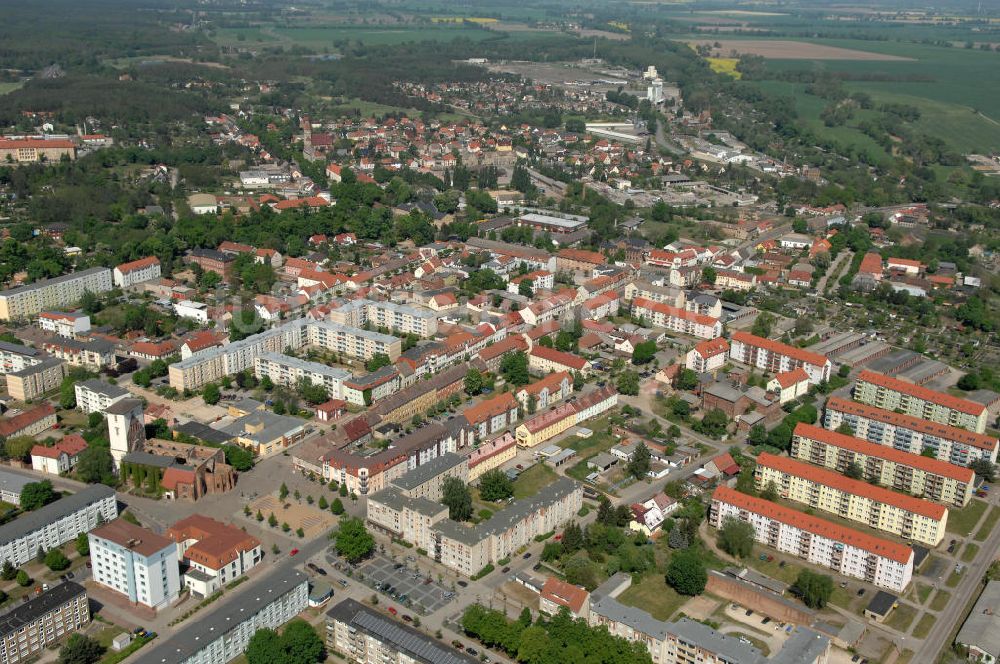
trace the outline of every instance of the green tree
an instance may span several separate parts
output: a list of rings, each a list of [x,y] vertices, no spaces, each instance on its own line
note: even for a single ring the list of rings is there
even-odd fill
[[[518,386],[527,384],[530,380],[530,376],[528,370],[528,356],[522,351],[515,351],[517,352],[504,354],[500,366],[500,371],[508,383]]]
[[[23,570],[18,570],[16,577],[17,582],[19,586],[25,587],[29,586],[33,583],[33,579]]]
[[[640,442],[632,454],[627,466],[627,472],[637,479],[641,479],[645,478],[651,467],[651,455],[650,451],[643,442]]]
[[[221,398],[221,393],[219,387],[214,383],[209,383],[204,386],[202,394],[204,402],[209,405],[214,405],[218,403]]]
[[[365,365],[367,371],[373,372],[382,367],[391,365],[392,361],[388,355],[383,353],[377,353],[368,360]]]
[[[656,343],[653,341],[647,341],[636,344],[634,348],[631,360],[634,365],[642,365],[651,362],[654,358],[657,351]]]
[[[844,470],[844,475],[852,479],[862,479],[864,474],[863,468],[855,461],[851,461]]]
[[[274,630],[265,628],[257,630],[248,642],[245,654],[248,664],[276,664],[284,661],[284,655],[280,638]]]
[[[44,561],[51,571],[62,571],[70,566],[70,560],[57,548],[52,548],[46,555]]]
[[[47,480],[43,480],[38,482],[28,483],[22,488],[20,500],[20,504],[23,509],[27,511],[32,511],[52,502],[58,498],[58,494],[54,491],[51,481]]]
[[[704,561],[697,552],[690,549],[686,549],[677,552],[672,556],[665,575],[666,582],[680,594],[690,596],[702,594],[707,583],[707,573]]]
[[[619,393],[626,395],[638,395],[639,391],[640,381],[639,374],[631,370],[622,372],[617,378],[616,383],[616,387]]]
[[[532,281],[529,279],[524,279],[519,282],[518,287],[518,291],[519,295],[528,298],[533,298],[534,292],[532,285]]]
[[[764,445],[767,441],[767,435],[768,433],[766,429],[763,425],[758,424],[751,427],[748,436],[748,443],[755,446]]]
[[[513,484],[505,472],[499,469],[493,469],[483,474],[480,479],[480,495],[483,500],[496,502],[513,496]]]
[[[279,489],[279,500],[283,502],[289,494],[289,490],[286,484],[283,482]]]
[[[775,316],[769,312],[765,311],[760,312],[755,320],[751,329],[751,334],[762,337],[768,337],[771,333],[776,320]]]
[[[710,285],[714,285],[716,281],[717,275],[717,271],[713,268],[709,266],[702,269],[702,280]]]
[[[792,592],[799,596],[808,607],[815,609],[824,608],[832,595],[834,588],[833,580],[830,576],[819,574],[807,569],[802,569],[791,587]]]
[[[39,442],[30,436],[17,436],[4,441],[3,446],[4,453],[7,458],[18,460],[24,459],[29,456],[30,450]]]
[[[273,528],[277,526],[278,524],[278,520],[272,511],[268,518],[268,525]]]
[[[968,467],[973,470],[975,474],[981,478],[985,482],[991,483],[995,481],[996,477],[996,464],[994,464],[987,459],[980,458],[971,462]]]
[[[687,391],[694,390],[698,385],[698,376],[696,372],[684,366],[678,373],[677,378],[677,389]]]
[[[75,471],[78,478],[82,481],[88,483],[102,483],[113,487],[118,483],[114,470],[114,462],[108,449],[94,446],[89,446],[80,453]]]
[[[335,498],[332,502],[330,507],[331,511],[334,515],[340,515],[344,513],[345,509],[342,502],[339,498]]]
[[[293,619],[284,627],[281,637],[281,646],[285,658],[279,662],[290,664],[313,664],[323,660],[325,655],[323,642],[317,634],[315,629],[307,622],[301,619]],[[281,664],[274,662],[264,662],[260,664]]]
[[[775,502],[779,497],[779,493],[778,488],[775,482],[771,479],[765,486],[761,492],[760,497],[771,502]]]
[[[225,454],[226,463],[239,472],[246,472],[253,468],[254,464],[254,455],[250,450],[238,445],[227,445],[223,447]]]
[[[365,527],[363,522],[357,518],[346,518],[341,521],[335,537],[335,545],[339,554],[353,564],[367,557],[374,548],[374,539]]]
[[[106,649],[96,640],[79,633],[73,633],[59,651],[59,664],[93,664],[101,659]]]
[[[14,580],[17,576],[19,570],[15,567],[9,559],[4,561],[2,568],[0,571],[0,579],[7,581]]]
[[[486,385],[482,373],[478,370],[474,368],[470,368],[467,373],[464,380],[464,389],[467,394],[471,396],[475,396],[481,393]]]
[[[456,521],[463,521],[467,520],[472,516],[473,510],[471,495],[467,485],[460,479],[456,477],[449,477],[444,482],[442,486],[442,494],[441,503],[449,508],[449,519]]]
[[[725,518],[718,532],[718,544],[721,549],[738,558],[746,558],[751,555],[755,536],[754,526],[749,523],[730,516]]]

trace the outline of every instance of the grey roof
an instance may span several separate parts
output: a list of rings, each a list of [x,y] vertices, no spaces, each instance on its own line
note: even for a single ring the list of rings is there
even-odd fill
[[[121,415],[128,414],[137,407],[141,408],[143,404],[142,400],[131,398],[125,398],[114,403],[107,407],[104,411],[106,414],[115,415]]]
[[[115,494],[113,488],[100,484],[96,484],[87,487],[74,494],[62,498],[39,509],[25,514],[11,522],[0,526],[0,544],[5,544],[16,540],[40,529],[45,526]]]
[[[881,616],[885,616],[890,612],[894,605],[898,601],[898,597],[887,592],[883,591],[877,591],[865,610]]]
[[[355,389],[372,389],[386,379],[396,377],[400,374],[394,365],[387,365],[365,375],[352,378],[349,376],[343,381],[345,385]]]
[[[830,639],[810,629],[802,627],[796,627],[789,638],[784,644],[779,652],[766,661],[772,664],[800,664],[804,662],[813,662],[818,660],[821,654],[827,652],[830,646]]]
[[[167,468],[186,464],[178,463],[177,458],[170,456],[166,456],[154,454],[144,451],[138,450],[124,454],[123,461],[127,463],[158,468]]]
[[[625,605],[611,597],[592,594],[591,613],[604,617],[611,621],[623,624],[656,640],[661,641],[665,640],[667,633],[668,623],[655,619],[648,613],[640,609]]]
[[[77,583],[70,581],[66,581],[44,592],[35,598],[25,603],[18,605],[0,618],[0,637],[5,637],[24,626],[37,620],[46,614],[81,595],[86,593],[85,589]]]
[[[762,664],[777,661],[774,657],[770,661],[756,648],[742,642],[735,636],[727,636],[699,622],[684,617],[677,621],[667,625],[668,631],[679,638],[690,643],[696,643],[702,648],[724,657],[726,661],[732,664]],[[810,661],[801,659],[786,659],[788,663]]]
[[[726,401],[734,403],[742,397],[743,393],[738,390],[727,383],[720,381],[708,386],[705,390],[705,393]]]
[[[448,509],[443,505],[422,497],[411,498],[401,493],[398,488],[392,486],[371,495],[368,500],[372,502],[378,502],[398,512],[406,508],[424,516],[433,517]]]
[[[252,585],[238,596],[237,601],[224,602],[220,607],[192,622],[150,651],[144,650],[132,664],[172,664],[187,660],[268,606],[307,582],[309,577],[294,568],[289,567],[270,574],[258,581],[251,581]]]
[[[309,599],[315,601],[321,600],[331,595],[333,588],[329,583],[318,580],[311,581],[311,587],[309,591]]]
[[[972,645],[996,657],[1000,656],[1000,611],[996,608],[1000,606],[1000,581],[990,581],[986,586],[959,632],[955,641],[964,645]]]
[[[40,373],[46,370],[63,364],[63,361],[57,358],[47,357],[35,364],[28,366],[21,370],[16,372],[12,372],[8,374],[9,376],[24,377]]]
[[[352,599],[345,599],[327,611],[328,622],[336,621],[368,634],[392,649],[406,654],[413,660],[426,664],[472,664],[478,661],[470,656],[447,646],[409,626],[402,624],[379,613]]]
[[[594,465],[593,466],[601,468],[606,468],[616,464],[619,460],[619,458],[607,452],[602,452],[587,460],[588,466]]]
[[[72,281],[81,277],[88,276],[92,274],[107,273],[107,277],[110,283],[111,277],[111,269],[104,267],[94,267],[88,269],[71,273],[50,279],[42,280],[29,284],[2,291],[0,291],[0,297],[6,297],[16,295],[52,285]]]
[[[109,354],[113,352],[115,348],[114,344],[104,339],[94,337],[83,340],[60,337],[50,337],[42,341],[43,343],[71,350],[96,352],[103,354]]]
[[[882,373],[888,375],[894,375],[907,366],[911,362],[919,361],[920,356],[913,351],[905,349],[899,349],[873,361],[869,364],[868,368],[878,373]]]
[[[237,419],[221,429],[226,433],[262,443],[270,442],[287,435],[297,429],[304,427],[304,420],[287,416],[277,415],[268,411],[254,411]],[[247,426],[262,427],[256,431],[249,431]]]
[[[27,346],[4,341],[0,341],[0,351],[18,354],[33,357],[39,355],[40,351],[36,349]]]
[[[396,486],[405,491],[412,490],[459,465],[466,461],[467,457],[449,452],[420,465],[393,481]]]
[[[554,465],[558,465],[566,460],[575,456],[577,452],[571,448],[566,448],[548,458],[547,462]]]
[[[352,374],[347,370],[309,361],[283,354],[269,352],[261,354],[258,359],[265,360],[276,364],[330,377],[336,380],[344,381],[351,378]],[[251,399],[242,399],[232,405],[248,411],[256,408],[242,407],[245,402],[253,401],[259,408],[262,404],[258,401]]]
[[[497,535],[509,530],[517,523],[522,521],[530,515],[557,502],[574,491],[580,490],[580,486],[572,479],[561,477],[551,484],[541,489],[535,496],[515,502],[510,506],[496,513],[487,520],[473,527],[466,527],[451,521],[443,521],[435,526],[445,536],[470,546],[482,541],[492,535]]]
[[[113,385],[104,381],[97,379],[90,379],[78,383],[78,385],[92,392],[106,396],[110,398],[116,398],[129,396],[129,391],[117,385]]]
[[[252,398],[244,398],[229,404],[235,408],[247,412],[259,410],[264,407],[264,403]],[[285,358],[289,356],[281,356]],[[288,358],[291,359],[298,359],[296,358]]]
[[[4,470],[0,470],[0,490],[19,494],[25,485],[39,481],[34,478],[14,473]]]
[[[223,431],[218,430],[201,423],[193,421],[190,421],[173,427],[175,432],[193,437],[209,443],[223,444],[232,440],[233,436]]]

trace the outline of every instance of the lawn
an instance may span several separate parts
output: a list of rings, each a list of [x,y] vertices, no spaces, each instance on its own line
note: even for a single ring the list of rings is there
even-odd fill
[[[408,42],[435,41],[451,41],[461,38],[476,41],[499,37],[498,33],[466,26],[450,26],[446,25],[426,26],[416,26],[370,27],[351,26],[305,27],[277,27],[272,30],[273,34],[296,45],[312,48],[324,48],[347,42],[358,42],[374,46],[396,45]]]
[[[941,611],[946,607],[952,597],[949,592],[939,589],[930,605],[931,610]]]
[[[921,639],[927,636],[936,620],[936,616],[928,613],[924,614],[913,630],[912,634],[916,638]]]
[[[973,499],[968,505],[960,510],[949,509],[947,531],[965,536],[970,535],[987,507],[987,503],[980,500]]]
[[[7,94],[21,88],[24,84],[21,82],[15,82],[11,83],[5,82],[0,82],[0,96]]]
[[[648,612],[655,618],[665,621],[669,620],[684,604],[688,598],[678,593],[665,582],[664,574],[650,574],[642,579],[641,583],[634,584],[619,596],[618,600],[627,605],[634,606]]]
[[[553,469],[543,463],[539,463],[523,471],[514,483],[514,495],[515,501],[536,495],[542,488],[550,484],[556,480],[558,476]]]
[[[618,438],[608,432],[609,420],[606,416],[590,422],[585,426],[594,433],[588,438],[583,438],[573,435],[568,436],[561,440],[557,445],[563,448],[571,448],[577,451],[581,457],[589,457],[595,454],[606,451],[618,443]]]
[[[892,613],[885,622],[886,625],[902,632],[906,632],[913,621],[917,614],[917,609],[907,604],[900,603],[899,605]]]
[[[953,588],[957,586],[961,580],[962,576],[962,573],[953,570],[946,581],[946,587]]]
[[[916,592],[918,603],[922,605],[925,604],[933,589],[931,586],[926,585],[917,583],[916,586]]]
[[[978,541],[984,541],[996,525],[998,520],[1000,520],[1000,507],[993,507],[980,528],[975,534],[974,539]]]
[[[961,555],[961,560],[965,562],[972,562],[975,558],[979,551],[979,545],[972,543],[968,543],[965,547]]]

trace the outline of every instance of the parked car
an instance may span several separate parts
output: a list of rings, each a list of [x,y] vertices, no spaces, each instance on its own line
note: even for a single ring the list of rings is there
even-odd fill
[[[470,646],[466,648],[466,653],[474,657],[478,655],[478,651],[474,648]]]
[[[409,615],[403,615],[402,618],[405,622],[412,622],[413,618]]]
[[[510,567],[509,566],[505,566],[501,571],[502,574],[505,574],[509,572],[510,571]]]
[[[394,616],[398,615],[398,612],[394,607],[390,606],[391,607],[388,607],[387,611]]]
[[[532,556],[531,552],[527,552],[521,557],[525,560],[529,559]]]
[[[290,556],[294,556],[298,554],[299,553],[299,549],[297,548],[293,548],[289,553]]]
[[[463,580],[460,580],[456,582],[459,586],[464,588],[468,586],[468,584],[467,582]]]

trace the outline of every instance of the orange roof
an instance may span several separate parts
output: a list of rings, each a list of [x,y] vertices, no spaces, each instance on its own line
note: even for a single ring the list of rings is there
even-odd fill
[[[560,606],[564,606],[574,614],[578,614],[589,597],[589,593],[583,588],[563,581],[555,577],[549,577],[543,586],[539,596]]]
[[[695,352],[707,359],[728,351],[729,347],[728,341],[722,337],[717,338],[700,342],[694,348]]]
[[[870,252],[865,254],[859,266],[859,272],[869,274],[876,274],[881,275],[882,271],[882,258],[878,253]]]
[[[524,391],[530,394],[538,395],[543,389],[548,388],[550,392],[558,390],[563,380],[567,380],[572,384],[572,378],[569,372],[563,371],[552,373],[537,381],[528,385],[523,386],[519,391]]]
[[[971,469],[928,457],[869,442],[865,440],[805,423],[798,423],[794,431],[794,435],[831,446],[869,456],[876,457],[898,464],[915,468],[931,474],[938,475],[963,482],[971,483],[975,475]]]
[[[162,357],[167,356],[175,352],[176,348],[174,342],[168,339],[158,343],[150,342],[136,342],[131,347],[131,351],[138,354],[147,355],[153,357]]]
[[[12,417],[0,421],[0,436],[8,437],[16,434],[24,428],[49,416],[55,414],[55,410],[51,403],[44,402],[38,406],[22,412]]]
[[[159,259],[154,256],[151,256],[122,264],[117,266],[117,270],[122,273],[126,273],[146,268],[160,263]]]
[[[553,409],[540,414],[525,422],[524,425],[530,433],[535,433],[544,429],[551,425],[568,417],[575,418],[577,412],[572,403],[565,403]]]
[[[798,361],[820,367],[825,366],[829,361],[826,356],[788,345],[778,341],[761,337],[742,331],[737,330],[732,333],[731,337],[733,341],[738,341],[747,345],[761,348],[780,355],[786,356]]]
[[[195,514],[179,521],[168,529],[167,534],[171,540],[178,543],[193,539],[198,541],[186,549],[185,558],[215,570],[219,569],[236,559],[241,552],[250,551],[261,545],[259,540],[236,527],[199,514]]]
[[[509,336],[498,342],[487,346],[479,352],[479,358],[484,361],[488,361],[493,359],[508,352],[527,351],[527,342],[519,335],[517,336]]]
[[[905,565],[913,559],[913,552],[911,548],[903,544],[871,535],[815,516],[806,514],[764,499],[748,495],[723,485],[716,488],[712,497],[714,501],[731,505],[816,535],[870,552]]]
[[[163,488],[170,491],[176,491],[179,484],[193,484],[195,478],[195,474],[193,470],[189,470],[171,467],[165,470],[160,483]]]
[[[598,265],[606,263],[606,259],[604,255],[598,252],[581,249],[566,248],[561,250],[557,253],[557,257],[575,261],[594,264]]]
[[[212,333],[205,331],[200,331],[192,334],[184,341],[191,352],[195,352],[201,350],[217,345],[221,343]]]
[[[996,437],[990,436],[912,416],[893,412],[831,395],[826,402],[826,409],[861,417],[885,424],[918,432],[961,444],[992,451],[997,449],[1000,442]]]
[[[852,479],[833,471],[808,464],[791,458],[778,456],[762,451],[757,458],[757,466],[773,469],[788,475],[801,478],[807,481],[829,487],[847,494],[859,496],[933,519],[940,520],[946,517],[948,511],[944,506],[903,494],[859,480]]]
[[[924,266],[920,261],[909,259],[901,258],[889,257],[887,261],[888,265],[898,265],[902,266],[920,268]]]
[[[791,371],[779,373],[774,376],[774,379],[777,380],[781,388],[785,389],[794,385],[808,380],[808,375],[802,367],[797,367]]]
[[[76,148],[75,144],[71,141],[67,140],[59,140],[33,139],[29,138],[21,139],[12,139],[2,138],[0,141],[0,149],[35,148]]]
[[[709,326],[713,326],[718,323],[718,319],[713,317],[693,312],[680,308],[657,302],[641,297],[637,297],[633,299],[633,308],[640,308],[658,312],[670,317],[694,322],[701,325]]]
[[[864,370],[858,377],[858,383],[866,382],[895,391],[912,396],[916,398],[964,413],[979,417],[986,409],[985,405],[956,397],[945,393],[939,392],[895,378],[869,370]]]
[[[582,370],[586,367],[587,361],[583,358],[574,354],[561,351],[543,346],[537,345],[531,350],[531,355],[554,363],[563,366],[569,367],[576,370]]]
[[[91,534],[115,543],[147,557],[159,552],[168,547],[172,548],[173,544],[169,539],[144,528],[118,518],[91,531]]]
[[[493,397],[468,407],[463,412],[463,414],[470,424],[477,424],[485,421],[491,418],[510,412],[518,407],[518,403],[510,392],[503,392]]]

